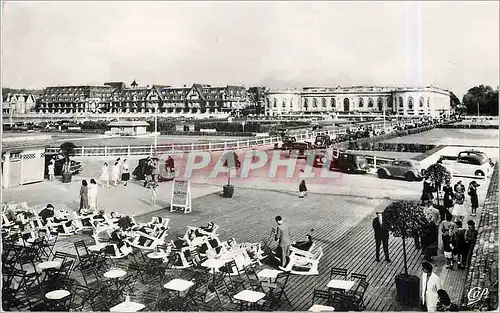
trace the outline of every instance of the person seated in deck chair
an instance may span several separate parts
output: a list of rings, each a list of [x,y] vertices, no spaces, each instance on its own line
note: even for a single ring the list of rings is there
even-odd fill
[[[125,246],[126,248],[126,244],[124,241],[127,237],[122,231],[120,228],[118,228],[111,233],[110,242],[110,243],[115,244],[121,253],[125,254],[124,250],[121,249]]]
[[[214,228],[215,228],[215,224],[213,222],[209,222],[207,226],[202,226],[195,230],[195,234],[197,238],[198,237],[207,236],[207,235],[200,232],[201,229],[203,231],[209,233],[213,232]]]
[[[196,238],[195,233],[196,232],[191,229],[190,229],[185,236],[181,239],[175,240],[173,243],[175,248],[180,249],[180,248],[190,246],[191,242]]]
[[[312,245],[313,244],[312,237],[310,234],[306,234],[307,240],[303,241],[299,241],[294,244],[292,244],[292,248],[293,247],[300,250],[306,251],[310,250],[309,249]]]
[[[132,220],[129,216],[120,216],[117,222],[113,222],[116,223],[117,223],[120,228],[125,231],[129,230],[135,225]]]
[[[38,216],[40,216],[44,224],[46,224],[48,218],[54,217],[54,207],[52,204],[48,204],[44,209],[39,212]]]

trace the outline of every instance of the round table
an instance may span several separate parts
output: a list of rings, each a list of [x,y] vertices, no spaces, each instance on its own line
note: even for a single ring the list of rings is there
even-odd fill
[[[97,244],[90,246],[87,247],[87,249],[91,252],[99,252],[106,247],[106,244],[101,243],[97,243]]]
[[[41,270],[44,270],[57,268],[61,266],[61,262],[59,261],[47,261],[45,262],[39,263],[38,266]]]
[[[160,252],[154,252],[147,254],[147,257],[151,259],[162,259],[168,256],[167,255],[165,252],[158,251]]]
[[[105,273],[104,272],[104,277],[111,279],[114,279],[122,277],[126,275],[128,273],[124,270],[120,269],[114,269],[110,270]]]
[[[54,300],[59,300],[64,298],[70,295],[70,292],[66,290],[55,290],[45,294],[45,296],[47,299]]]

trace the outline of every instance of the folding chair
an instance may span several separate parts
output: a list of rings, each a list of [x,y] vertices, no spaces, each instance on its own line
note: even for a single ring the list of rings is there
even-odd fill
[[[84,269],[93,266],[93,264],[95,257],[91,254],[90,254],[84,241],[82,240],[81,240],[74,243],[75,250],[76,250],[79,262],[75,267],[80,269]]]
[[[340,276],[343,280],[347,279],[347,269],[343,268],[332,267],[330,270],[330,280],[334,279],[335,276]]]
[[[331,306],[332,302],[332,297],[331,293],[327,290],[325,290],[315,289],[313,292],[312,305],[319,304],[330,306]]]
[[[283,296],[287,302],[291,307],[292,305],[286,294],[286,290],[288,281],[290,276],[290,272],[282,272],[277,275],[277,276],[274,283],[268,284],[270,283],[262,283],[262,286],[269,286],[272,291],[273,296],[276,300],[277,304],[278,304],[283,301],[282,298]]]

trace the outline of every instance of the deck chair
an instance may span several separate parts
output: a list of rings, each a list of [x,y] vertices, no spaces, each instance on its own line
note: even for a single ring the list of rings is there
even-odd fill
[[[35,216],[31,218],[29,224],[30,222],[30,227],[37,230],[45,227],[45,224],[42,219],[38,216]]]
[[[321,245],[310,252],[300,252],[296,251],[291,253],[289,262],[284,271],[289,271],[294,274],[301,275],[319,275],[318,267],[320,259],[323,255],[323,251]]]
[[[128,247],[124,246],[121,250],[123,252],[120,252],[120,250],[116,244],[108,244],[104,249],[104,253],[106,258],[113,259],[119,259],[127,257],[132,251],[132,249]]]
[[[156,237],[147,234],[139,231],[135,233],[135,237],[131,240],[133,241],[128,241],[130,245],[136,248],[147,250],[154,250],[159,245],[164,244],[165,240],[166,237],[168,233],[168,229],[165,229]]]
[[[184,247],[177,251],[173,252],[172,259],[173,257],[173,266],[171,267],[178,269],[184,269],[192,267],[195,264],[192,262],[192,258],[191,247]]]
[[[2,213],[2,227],[10,227],[14,225],[15,225],[15,223],[10,221],[5,213]]]
[[[191,226],[187,226],[188,228],[188,230],[194,230],[199,232],[199,234],[210,237],[214,237],[217,236],[217,232],[219,228],[219,226],[215,224],[214,223],[214,228],[210,232],[203,230],[199,227]]]

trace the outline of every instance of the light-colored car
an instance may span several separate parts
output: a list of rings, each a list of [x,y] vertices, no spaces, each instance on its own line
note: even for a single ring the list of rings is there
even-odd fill
[[[487,177],[491,176],[493,169],[494,164],[491,159],[487,157],[487,156],[484,152],[472,150],[467,150],[459,153],[457,157],[442,156],[441,159],[443,165],[449,169],[452,174],[457,176],[480,177]]]
[[[409,181],[422,180],[421,169],[419,162],[412,160],[403,160],[397,159],[386,165],[380,166],[377,171],[378,177],[383,178],[395,177],[404,178]]]

